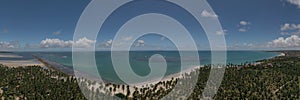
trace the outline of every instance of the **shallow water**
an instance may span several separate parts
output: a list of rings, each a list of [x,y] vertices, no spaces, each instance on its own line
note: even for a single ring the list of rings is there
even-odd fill
[[[123,59],[119,59],[118,63],[123,64],[129,60],[131,68],[137,75],[144,76],[148,75],[151,71],[149,64],[149,58],[155,54],[159,54],[164,57],[167,64],[167,72],[164,74],[167,75],[178,73],[181,69],[181,65],[184,69],[189,67],[199,66],[195,61],[194,54],[189,51],[184,51],[188,56],[180,58],[179,52],[175,51],[131,51],[128,58]],[[272,52],[250,51],[227,51],[227,63],[238,64],[244,63],[246,62],[250,63],[259,60],[268,59],[275,56],[279,55],[279,53]],[[117,83],[122,82],[117,75],[114,70],[111,58],[111,52],[107,51],[97,51],[95,54],[97,68],[102,78],[103,79],[115,82]],[[22,58],[9,58],[9,60],[17,60],[21,59],[24,60],[29,59],[33,59],[32,54],[34,54],[47,59],[54,62],[64,65],[68,67],[73,67],[72,60],[72,52],[19,52],[13,54],[19,55],[24,57]],[[207,64],[211,64],[211,51],[199,51],[198,54],[199,54],[200,64],[203,65]],[[94,71],[90,66],[84,64],[75,68],[88,73]],[[158,59],[154,59],[151,61],[155,64],[157,63],[161,63],[165,60]],[[117,56],[121,57],[125,55],[125,52],[114,52]],[[181,59],[186,65],[181,64]],[[156,67],[160,67],[164,68],[164,66],[154,66]],[[116,66],[119,67],[124,68],[126,67],[120,66]],[[98,73],[89,73],[95,75]],[[6,58],[0,58],[1,60]]]

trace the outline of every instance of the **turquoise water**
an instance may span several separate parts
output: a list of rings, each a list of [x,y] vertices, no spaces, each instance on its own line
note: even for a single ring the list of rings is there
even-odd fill
[[[167,70],[166,75],[177,73],[180,71],[181,66],[179,52],[175,51],[131,51],[130,54],[129,60],[132,68],[136,74],[143,76],[148,75],[150,72],[149,62],[148,62],[150,57],[155,54],[159,54],[163,56],[167,62]],[[228,51],[227,54],[227,63],[238,64],[239,64],[247,62],[254,62],[258,60],[261,60],[270,58],[279,55],[279,53],[272,52],[250,51]],[[105,51],[99,51],[95,53],[96,63],[99,73],[104,80],[112,81],[117,83],[121,82],[122,83],[117,75],[114,70],[111,59],[111,52]],[[37,53],[41,56],[51,61],[59,63],[64,65],[68,67],[72,67],[72,53],[70,52],[45,52],[41,53]],[[210,58],[211,54],[211,52],[207,51],[199,51],[200,63],[201,65],[210,64],[211,62]],[[199,66],[194,63],[192,63],[196,60],[193,58],[186,57],[181,59],[188,64],[182,67],[186,68],[192,67],[195,66]],[[85,72],[88,73],[93,70],[86,66],[80,66],[80,69]],[[160,63],[160,61],[153,61],[156,63]],[[118,52],[121,56],[122,56],[122,52]],[[161,66],[157,66],[155,67],[159,67]]]

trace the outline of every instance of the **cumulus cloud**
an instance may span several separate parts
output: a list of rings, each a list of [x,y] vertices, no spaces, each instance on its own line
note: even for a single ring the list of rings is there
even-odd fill
[[[247,21],[240,21],[239,26],[238,24],[239,28],[238,31],[241,32],[247,32],[249,28],[249,26],[251,23]]]
[[[40,46],[43,48],[65,48],[72,47],[73,41],[69,40],[70,41],[66,41],[58,39],[47,39],[49,38],[46,39],[41,41]]]
[[[225,35],[227,31],[228,30],[219,30],[221,31],[217,31],[216,34],[219,35]]]
[[[246,32],[248,30],[245,28],[241,28],[237,31],[242,32]]]
[[[139,47],[144,46],[145,42],[144,40],[137,40],[135,44],[136,47]]]
[[[219,16],[215,14],[215,13],[207,11],[208,10],[203,10],[201,14],[202,17],[213,18],[217,18]]]
[[[281,30],[281,34],[284,35],[293,35],[300,34],[300,24],[292,24],[286,23],[283,25],[281,25],[281,29],[279,30]]]
[[[290,28],[290,24],[288,23],[285,24],[281,26],[281,31],[284,31],[289,29]]]
[[[286,38],[280,37],[279,38],[272,41],[268,43],[267,47],[278,48],[286,48],[295,47],[299,47],[300,45],[300,40],[299,36],[295,35],[293,35],[291,36]]]
[[[77,48],[88,48],[92,47],[95,42],[96,44],[96,41],[95,40],[91,40],[85,37],[84,37],[76,41],[74,41],[70,40],[66,41],[58,39],[46,39],[41,41],[40,46],[40,47],[45,48],[71,48],[73,46]]]
[[[285,24],[281,26],[281,31],[291,30],[300,29],[300,24],[296,25],[298,24],[293,24],[285,23]]]
[[[85,37],[82,38],[78,40],[73,43],[73,46],[77,48],[89,48],[93,47],[96,42],[96,40],[91,40]]]
[[[251,24],[249,23],[251,22],[244,21],[240,21],[240,25],[244,25],[243,26]]]
[[[20,45],[18,41],[7,42],[5,41],[0,41],[0,48],[3,49],[16,49],[20,47]]]
[[[288,0],[286,1],[294,5],[298,6],[299,9],[300,7],[300,0]]]

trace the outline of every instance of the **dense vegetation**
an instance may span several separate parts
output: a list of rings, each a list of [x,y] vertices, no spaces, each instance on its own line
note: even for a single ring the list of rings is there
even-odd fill
[[[264,63],[257,65],[242,65],[247,66],[240,69],[236,68],[227,68],[221,87],[218,92],[215,98],[218,99],[230,98],[243,99],[247,98],[252,99],[257,99],[261,98],[266,99],[300,99],[300,58],[296,57],[277,57],[277,58],[261,61]]]
[[[75,78],[69,76],[63,73],[56,71],[48,70],[41,67],[35,66],[34,66],[11,68],[5,67],[7,66],[0,65],[0,81],[1,79],[0,86],[0,99],[12,99],[16,98],[23,99],[36,100],[49,99],[56,100],[77,99],[84,99],[84,97],[81,92],[75,79]]]
[[[249,64],[247,63],[239,65],[234,65],[230,64],[225,67],[227,67],[225,73],[222,83],[214,99],[300,99],[300,58],[296,57],[278,57],[272,59],[260,61],[263,63],[257,64]],[[9,68],[2,65],[0,67],[0,80],[1,78],[0,87],[3,93],[0,92],[0,97],[7,98],[12,98],[43,99],[85,99],[78,86],[76,79],[67,75],[57,71],[53,71],[34,66],[28,67]],[[174,87],[178,83],[183,91],[177,91],[173,97],[168,99],[187,99],[182,96],[188,91],[193,91],[193,92],[189,97],[189,99],[197,99],[201,97],[210,71],[210,66],[205,66],[189,74],[185,74],[183,79],[173,79],[169,81],[163,81],[154,85],[146,86],[142,88],[134,87],[130,87],[126,85],[106,84],[100,84],[96,85],[97,83],[82,79],[78,79],[81,85],[84,86],[83,90],[92,99],[116,99],[112,97],[106,97],[103,95],[113,95],[125,99],[160,99],[169,93]],[[196,87],[193,90],[188,86],[197,74],[198,78]]]

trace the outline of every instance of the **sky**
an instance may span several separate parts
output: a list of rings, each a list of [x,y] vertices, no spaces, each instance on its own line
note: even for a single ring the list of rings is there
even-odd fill
[[[96,40],[92,40],[86,37],[75,41],[73,41],[73,37],[77,22],[85,8],[90,2],[90,0],[0,0],[0,50],[10,51],[61,50],[70,50],[72,45],[84,48],[89,47],[91,44],[96,43],[97,50],[109,50],[113,42],[114,35],[112,30],[109,29],[115,27],[116,23],[120,23],[125,20],[128,16],[133,16],[133,9],[129,6],[125,12],[120,11],[122,15],[115,15],[107,25],[108,28]],[[228,50],[298,50],[300,46],[300,0],[225,0],[207,0],[215,13],[204,10],[201,14],[202,17],[218,18],[224,30],[214,34],[224,35],[226,40]],[[143,50],[169,50],[176,49],[174,43],[167,38],[159,35],[150,34],[141,37],[135,40],[134,44],[132,44],[132,49]],[[209,49],[209,44],[203,29],[199,29],[190,33],[194,38],[199,50],[205,50]],[[190,20],[189,17],[178,13],[182,13],[179,8],[172,12],[167,12],[175,17],[183,18],[183,20]],[[125,42],[134,39],[130,36],[122,37],[124,43]],[[198,25],[191,22],[186,24],[192,27]],[[150,8],[153,6],[145,4],[141,7]],[[139,9],[140,13],[145,9]]]

